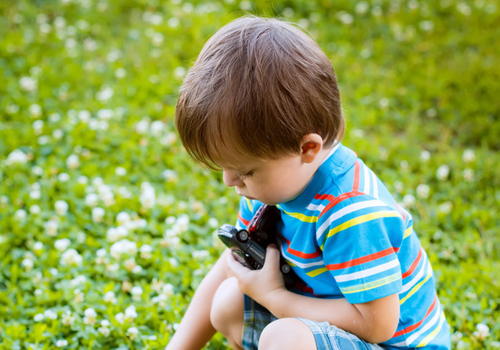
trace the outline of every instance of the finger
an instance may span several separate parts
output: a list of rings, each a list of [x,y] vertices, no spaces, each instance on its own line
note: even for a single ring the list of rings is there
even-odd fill
[[[263,269],[270,269],[275,270],[276,268],[279,264],[280,256],[280,252],[275,244],[271,244],[267,247],[266,252],[266,257]]]
[[[229,269],[234,276],[239,277],[237,276],[242,276],[242,274],[246,273],[251,270],[249,269],[241,264],[241,263],[237,261],[233,254],[235,254],[233,252],[229,251],[227,255],[227,262]]]

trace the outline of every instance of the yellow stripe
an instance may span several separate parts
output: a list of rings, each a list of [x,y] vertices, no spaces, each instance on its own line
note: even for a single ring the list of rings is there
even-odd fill
[[[407,238],[413,231],[413,227],[411,225],[405,232],[403,239]]]
[[[307,216],[301,213],[296,213],[288,212],[283,210],[283,212],[289,216],[297,219],[303,222],[312,223],[317,222],[318,218],[317,216]]]
[[[331,229],[328,233],[327,238],[332,236],[339,232],[359,224],[383,217],[399,217],[399,213],[392,211],[381,211],[379,212],[372,213],[357,217],[347,221],[342,224]],[[320,249],[323,249],[325,243],[323,243]]]
[[[342,293],[345,294],[357,293],[375,288],[388,284],[397,280],[401,277],[401,273],[396,273],[394,274],[386,277],[369,283],[361,284],[346,288],[341,288]]]
[[[444,323],[445,319],[444,312],[442,312],[441,315],[440,319],[440,323],[438,327],[420,342],[417,346],[418,347],[423,347],[427,345],[430,341],[431,340],[438,334],[442,327]]]
[[[410,292],[402,299],[400,301],[400,305],[401,305],[421,288],[423,284],[425,284],[432,276],[432,270],[429,269],[429,273],[427,275],[425,279],[412,288]]]
[[[251,201],[247,198],[245,196],[245,199],[247,203],[247,205],[251,213],[252,212],[253,214],[253,207]]]
[[[324,268],[320,268],[309,272],[306,274],[311,277],[315,277],[329,270],[326,269],[328,268],[322,267]]]

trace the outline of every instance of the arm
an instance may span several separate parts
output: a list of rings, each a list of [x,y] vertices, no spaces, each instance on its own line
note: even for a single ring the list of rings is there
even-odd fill
[[[227,264],[226,251],[210,271],[205,277],[197,289],[185,314],[177,330],[167,346],[165,350],[199,350],[212,338],[216,331],[213,327],[210,321],[210,311],[213,297],[220,284],[226,279]]]
[[[229,268],[237,278],[240,290],[268,309],[278,318],[291,317],[301,317],[317,321],[326,321],[371,343],[378,343],[383,342],[391,338],[396,330],[399,318],[399,299],[397,294],[362,304],[351,304],[345,299],[325,299],[303,296],[286,290],[278,267],[279,261],[279,251],[275,248],[270,246],[267,251],[265,264],[262,270],[256,270],[252,271],[242,266],[229,254],[227,258]]]

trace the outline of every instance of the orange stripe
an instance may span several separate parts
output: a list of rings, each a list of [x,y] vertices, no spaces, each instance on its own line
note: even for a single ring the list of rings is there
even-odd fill
[[[245,220],[241,215],[241,213],[238,214],[238,218],[246,227],[250,222],[249,220]]]
[[[311,259],[320,256],[321,252],[320,248],[318,247],[315,253],[306,253],[290,248],[290,244],[291,242],[285,238],[285,237],[278,233],[279,237],[285,240],[288,246],[286,250],[289,253],[294,256],[305,259]]]
[[[348,192],[343,194],[336,198],[327,205],[322,211],[318,218],[319,218],[329,210],[336,205],[342,201],[347,199],[350,198],[361,195],[364,195],[364,193],[358,192],[352,191],[354,192]]]
[[[353,185],[353,192],[357,192],[359,189],[360,170],[360,166],[359,161],[356,161],[355,164],[355,169]]]
[[[373,254],[367,255],[363,257],[354,259],[343,263],[333,264],[329,264],[325,266],[329,270],[339,270],[358,265],[378,259],[389,255],[399,251],[399,248],[392,247]]]
[[[427,312],[423,318],[417,323],[408,327],[397,332],[393,335],[393,338],[397,337],[401,335],[409,333],[418,328],[424,321],[434,309],[437,304],[437,294],[432,304],[427,311]]]
[[[413,273],[415,269],[418,265],[422,256],[422,249],[420,249],[418,254],[416,258],[410,267],[406,272],[402,274],[402,277],[403,279],[407,277]]]

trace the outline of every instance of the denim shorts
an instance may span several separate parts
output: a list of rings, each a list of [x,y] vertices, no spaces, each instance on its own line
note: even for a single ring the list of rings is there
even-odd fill
[[[325,322],[317,322],[301,318],[297,318],[306,324],[311,330],[314,336],[318,350],[381,350],[386,349],[378,345],[369,343],[364,341],[352,334],[342,330]],[[266,309],[244,294],[244,323],[242,345],[245,350],[257,350],[260,336],[264,328],[270,323],[278,319]]]

